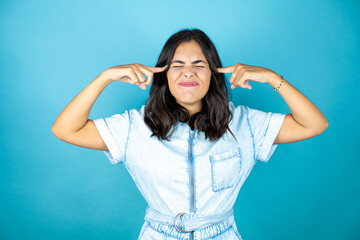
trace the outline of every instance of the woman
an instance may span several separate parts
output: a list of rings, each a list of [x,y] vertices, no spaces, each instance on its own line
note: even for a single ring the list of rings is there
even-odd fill
[[[59,139],[81,147],[102,150],[113,164],[122,163],[126,168],[149,205],[146,210],[145,220],[138,239],[242,239],[234,220],[233,209],[239,190],[257,161],[267,162],[278,145],[307,139],[320,134],[328,127],[328,121],[315,105],[287,81],[273,71],[266,68],[241,64],[237,64],[223,68],[215,47],[205,33],[197,29],[180,31],[171,36],[165,44],[155,68],[139,64],[119,65],[105,70],[71,101],[60,114],[52,127],[52,131]],[[151,84],[150,97],[145,105],[138,109],[134,109],[106,118],[88,119],[91,108],[105,87],[115,80],[137,85],[142,89]],[[230,80],[231,88],[238,87],[252,89],[248,81],[253,81],[270,84],[284,99],[291,110],[290,114],[265,112],[242,105],[236,106],[228,100],[228,91],[225,81],[224,73],[232,73]]]

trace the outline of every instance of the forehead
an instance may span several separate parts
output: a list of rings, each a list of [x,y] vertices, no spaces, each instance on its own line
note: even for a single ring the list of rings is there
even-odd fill
[[[206,59],[203,53],[199,44],[194,40],[193,40],[189,42],[184,42],[178,45],[176,49],[174,54],[173,59],[187,60],[189,59],[191,60],[197,58],[195,59],[199,59],[206,60]]]

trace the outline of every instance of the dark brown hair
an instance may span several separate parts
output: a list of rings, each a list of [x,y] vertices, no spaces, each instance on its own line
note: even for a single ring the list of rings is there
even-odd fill
[[[152,84],[150,90],[150,96],[146,101],[144,122],[153,132],[152,136],[157,136],[159,140],[162,139],[169,141],[169,137],[172,135],[173,131],[168,135],[171,127],[180,121],[185,123],[189,121],[189,125],[193,130],[195,121],[197,129],[205,133],[205,139],[209,138],[211,142],[218,139],[228,130],[235,137],[228,126],[233,116],[229,109],[229,101],[228,99],[229,91],[226,85],[224,73],[218,73],[217,68],[222,67],[221,61],[214,45],[207,35],[202,31],[198,29],[186,29],[173,34],[166,42],[161,52],[157,62],[156,67],[161,67],[168,65],[165,71],[158,73],[154,73]],[[198,42],[209,64],[211,72],[211,76],[209,89],[202,101],[202,111],[194,114],[191,116],[187,109],[176,102],[176,100],[169,90],[168,82],[166,74],[170,66],[173,56],[178,45],[183,42],[188,42],[194,40]]]

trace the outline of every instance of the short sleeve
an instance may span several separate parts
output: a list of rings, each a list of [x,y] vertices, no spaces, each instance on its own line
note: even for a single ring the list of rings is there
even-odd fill
[[[245,106],[247,111],[250,126],[253,137],[255,148],[255,159],[266,163],[270,158],[274,152],[278,145],[279,144],[273,144],[279,132],[286,115],[281,113],[266,112],[251,108]]]
[[[93,121],[98,131],[109,150],[104,152],[112,164],[117,164],[124,161],[125,156],[124,155],[128,137],[130,126],[130,115],[128,111],[126,111],[122,114],[116,114],[106,118],[102,118],[94,119]]]

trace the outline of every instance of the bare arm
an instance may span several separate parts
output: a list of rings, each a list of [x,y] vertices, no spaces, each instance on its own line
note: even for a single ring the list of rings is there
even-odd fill
[[[105,71],[97,77],[75,97],[62,111],[57,118],[54,123],[51,130],[54,134],[58,136],[62,136],[74,133],[84,126],[87,121],[92,107],[95,102],[107,85],[111,83],[111,80],[107,76]]]
[[[298,90],[287,81],[283,78],[283,84],[278,90],[279,94],[281,95],[288,105],[292,113],[286,115],[284,122],[274,142],[276,144],[282,143],[286,143],[298,141],[310,138],[316,136],[320,134],[327,128],[329,124],[327,120],[321,111],[306,97]],[[273,87],[275,88],[279,86],[281,77],[275,73],[269,77],[267,82]]]
[[[82,147],[100,150],[104,150],[109,151],[94,123],[91,119],[88,119],[92,106],[107,85],[114,81],[126,82],[132,84],[137,84],[142,89],[146,90],[146,86],[151,84],[153,73],[164,71],[166,66],[162,67],[151,67],[138,64],[131,64],[129,65],[119,65],[107,69],[97,77],[86,87],[64,108],[55,121],[51,130],[55,136],[64,141]],[[147,80],[143,75],[147,76]]]
[[[91,120],[88,119],[92,106],[105,88],[108,85],[112,82],[108,75],[108,71],[106,70],[98,76],[86,87],[64,108],[55,121],[53,125],[51,130],[55,136],[64,141],[81,146],[78,144],[76,144],[76,140],[71,140],[75,134]],[[97,145],[94,140],[93,143],[94,143],[92,147],[98,148],[106,150],[106,145],[102,142],[101,136],[95,131],[93,131],[92,140],[97,139]],[[92,121],[89,125],[92,124],[93,129],[97,129]],[[78,136],[79,139],[82,136]],[[88,128],[92,126],[87,126]]]
[[[274,144],[279,144],[299,141],[319,135],[327,128],[329,124],[327,120],[320,110],[307,98],[287,81],[283,78],[283,84],[277,91],[283,98],[288,105],[291,111],[291,114],[286,114],[284,121],[274,142]],[[252,88],[248,81],[254,81],[264,83],[269,83],[273,88],[277,88],[281,81],[281,77],[272,70],[257,66],[253,66],[239,63],[231,66],[223,68],[218,68],[218,71],[222,73],[233,73],[229,81],[232,83],[231,89],[238,87],[252,89]]]

